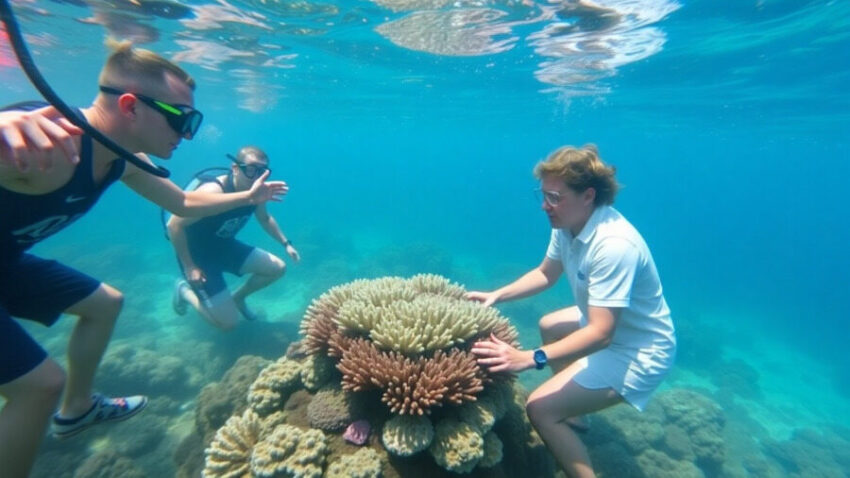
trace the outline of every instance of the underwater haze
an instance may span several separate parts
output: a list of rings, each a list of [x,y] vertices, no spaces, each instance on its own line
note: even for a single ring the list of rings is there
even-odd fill
[[[724,415],[722,467],[698,467],[702,476],[850,476],[850,362],[846,354],[850,325],[846,302],[850,289],[850,199],[850,2],[839,0],[620,0],[577,1],[505,0],[239,1],[21,0],[11,2],[36,63],[52,87],[70,105],[87,106],[96,93],[97,75],[107,54],[106,36],[129,40],[177,61],[198,81],[194,105],[206,115],[198,136],[182,143],[169,161],[158,160],[182,186],[201,168],[228,165],[225,156],[250,143],[268,152],[274,179],[286,180],[291,189],[283,201],[268,207],[303,256],[300,264],[288,263],[286,276],[251,299],[266,314],[263,322],[243,322],[230,334],[214,330],[193,313],[180,318],[171,309],[171,291],[179,272],[170,243],[164,237],[158,209],[122,185],[114,185],[85,218],[33,249],[35,254],[60,260],[121,289],[127,301],[98,380],[111,394],[147,393],[169,418],[134,442],[142,417],[61,443],[46,440],[33,476],[84,476],[91,457],[108,450],[120,452],[144,476],[174,476],[180,467],[180,442],[192,431],[198,393],[246,353],[276,359],[298,335],[298,325],[309,303],[330,287],[359,278],[436,272],[472,290],[489,290],[513,280],[542,261],[549,239],[549,223],[535,195],[534,165],[559,146],[595,143],[623,186],[614,204],[645,237],[658,267],[679,339],[677,366],[658,394],[687,389],[716,402]],[[555,288],[535,297],[497,306],[518,327],[524,347],[538,347],[537,320],[548,311],[573,304],[565,278]],[[40,98],[18,66],[4,34],[0,32],[0,104]],[[60,361],[74,320],[67,318],[49,329],[29,324],[26,328]],[[285,252],[253,222],[239,236],[285,258]],[[162,373],[183,379],[152,378],[143,364],[158,357],[172,360]],[[109,376],[127,356],[135,356],[125,382]],[[528,371],[520,379],[529,388],[546,380],[543,372]],[[591,449],[602,476],[623,476],[611,471]],[[668,450],[669,459],[689,460]]]

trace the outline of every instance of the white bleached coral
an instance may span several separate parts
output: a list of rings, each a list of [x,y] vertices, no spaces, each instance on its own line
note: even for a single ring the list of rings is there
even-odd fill
[[[335,328],[345,335],[368,337],[379,349],[411,354],[416,354],[448,348],[462,343],[480,334],[486,334],[499,329],[501,338],[513,342],[518,334],[497,310],[464,299],[464,288],[439,276],[422,274],[406,279],[391,277],[368,281],[360,280],[336,287],[321,296],[310,305],[300,328],[306,337],[305,345],[314,352],[322,348]]]

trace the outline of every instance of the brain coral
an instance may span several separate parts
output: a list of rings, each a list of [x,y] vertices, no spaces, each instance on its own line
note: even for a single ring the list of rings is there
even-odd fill
[[[676,389],[658,396],[657,403],[663,410],[668,427],[676,427],[682,430],[682,435],[690,438],[690,448],[696,456],[696,463],[705,470],[717,470],[721,468],[725,458],[725,443],[723,437],[723,429],[725,425],[725,416],[721,407],[711,399],[697,392],[681,389]]]
[[[284,424],[279,426],[261,442],[255,445],[250,462],[250,468],[252,476],[258,478],[320,478],[328,449],[325,436],[321,431],[313,429],[304,431],[294,426]]]
[[[363,448],[353,454],[344,456],[330,465],[325,475],[326,478],[380,478],[382,471],[382,467],[380,458],[378,454],[374,449],[368,448]]]
[[[304,361],[301,370],[301,380],[305,388],[311,391],[315,391],[330,380],[334,373],[334,361],[328,357],[320,355],[309,355]]]
[[[359,414],[359,400],[347,392],[339,388],[327,388],[319,390],[310,402],[307,409],[307,413],[311,426],[317,428],[327,431],[339,431],[345,427],[354,420],[355,416]]]
[[[251,386],[248,395],[248,402],[255,411],[262,416],[266,415],[280,408],[293,390],[300,384],[301,364],[283,357],[262,370]]]
[[[433,441],[429,448],[431,454],[439,465],[448,470],[458,473],[467,473],[474,469],[479,462],[484,456],[484,439],[478,432],[468,424],[451,419],[444,419],[437,424]]]
[[[372,280],[359,280],[333,288],[314,301],[309,308],[301,324],[305,349],[312,355],[322,354],[338,359],[337,367],[343,374],[343,388],[356,392],[377,388],[383,391],[382,399],[393,413],[420,415],[429,413],[432,407],[447,404],[457,405],[474,401],[476,396],[491,379],[466,348],[475,339],[491,334],[516,345],[517,332],[497,310],[464,299],[464,289],[442,277],[431,275],[419,275],[407,280],[395,277]]]
[[[238,478],[248,475],[251,455],[254,446],[259,439],[261,433],[262,425],[257,415],[251,409],[247,409],[242,415],[229,418],[223,427],[218,430],[213,440],[205,452],[205,463],[203,474],[204,478]]]

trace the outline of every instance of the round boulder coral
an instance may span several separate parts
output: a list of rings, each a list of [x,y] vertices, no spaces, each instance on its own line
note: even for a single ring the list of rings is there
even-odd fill
[[[360,412],[359,399],[352,394],[336,387],[319,390],[310,402],[307,408],[307,414],[311,426],[327,431],[340,431],[355,419]]]
[[[468,424],[451,419],[444,419],[436,424],[435,435],[429,450],[439,466],[456,473],[467,473],[474,469],[479,462],[484,456],[484,441],[482,435]]]
[[[432,442],[434,435],[434,428],[431,422],[427,417],[421,416],[414,416],[400,415],[392,418],[384,424],[382,435],[382,441],[386,449],[391,453],[398,456],[409,456],[426,449]]]
[[[485,434],[483,438],[484,442],[483,445],[484,454],[478,464],[479,467],[493,467],[502,461],[503,455],[503,443],[493,431],[490,431]]]
[[[690,448],[696,458],[696,463],[704,470],[717,471],[721,469],[725,460],[725,443],[723,437],[723,429],[725,425],[725,417],[720,406],[708,397],[690,390],[678,389],[659,395],[657,402],[663,410],[666,419],[668,431],[670,427],[676,427],[682,430],[681,436],[686,436],[690,438]]]

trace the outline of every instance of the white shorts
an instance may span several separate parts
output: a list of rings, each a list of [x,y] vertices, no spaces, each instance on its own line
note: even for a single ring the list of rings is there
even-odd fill
[[[651,395],[667,375],[675,359],[675,345],[650,347],[639,349],[626,349],[613,344],[607,348],[596,352],[581,360],[585,366],[572,378],[578,385],[591,390],[610,388],[614,390],[636,409],[643,411]]]

